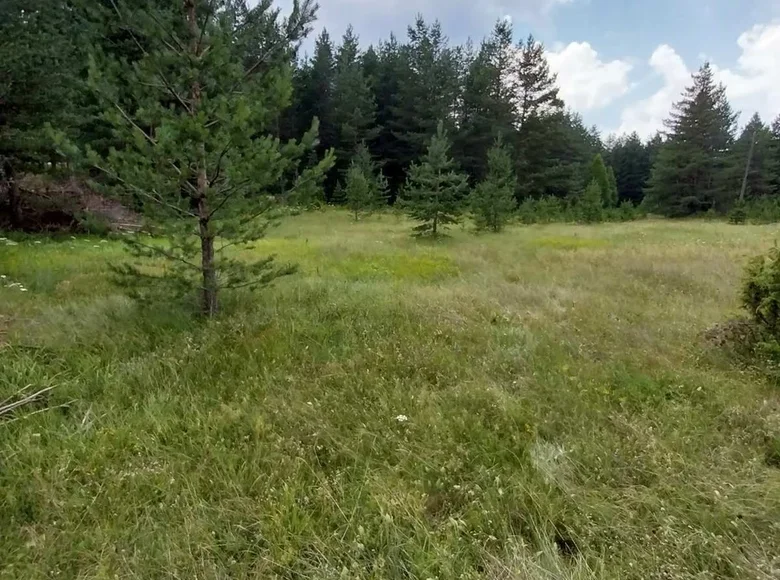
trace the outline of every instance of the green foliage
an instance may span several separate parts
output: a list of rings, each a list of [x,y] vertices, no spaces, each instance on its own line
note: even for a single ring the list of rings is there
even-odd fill
[[[724,171],[725,186],[736,199],[741,193],[744,181],[745,189],[744,196],[745,200],[755,199],[780,193],[775,190],[774,179],[780,172],[780,161],[775,154],[775,140],[770,128],[765,125],[758,114],[755,114],[743,129],[739,137],[734,143],[729,152]]]
[[[510,218],[516,204],[514,195],[517,185],[517,181],[513,171],[513,163],[509,150],[499,137],[488,154],[488,172],[486,178],[475,189],[470,196],[471,208],[474,214],[477,227],[489,229],[499,233]]]
[[[751,260],[747,266],[741,294],[742,304],[752,318],[757,323],[773,337],[780,338],[780,249],[776,245],[765,255],[758,256]]]
[[[752,223],[775,223],[780,222],[780,197],[776,196],[766,196],[754,199],[748,199],[742,205],[746,215],[746,220]]]
[[[330,116],[334,124],[337,136],[336,151],[337,162],[341,162],[341,167],[345,167],[350,157],[356,150],[359,145],[371,141],[377,136],[379,129],[376,124],[376,104],[368,80],[363,71],[357,37],[350,25],[347,30],[337,51],[333,80]]]
[[[649,144],[644,144],[637,133],[632,133],[631,135],[619,137],[610,147],[608,157],[609,166],[614,169],[615,185],[621,200],[628,200],[637,205],[641,203],[644,195],[644,189],[650,176],[651,166],[651,148]]]
[[[608,170],[600,153],[596,154],[591,162],[590,181],[595,181],[600,189],[602,198],[602,205],[607,208],[615,206],[617,202],[617,194],[614,174],[611,169]]]
[[[443,123],[439,122],[436,134],[431,139],[427,153],[420,162],[413,165],[410,170],[408,181],[403,193],[402,204],[407,214],[420,224],[414,228],[415,233],[420,236],[427,235],[438,236],[447,225],[457,223],[462,212],[463,198],[468,187],[466,176],[458,172],[454,161],[449,156],[450,144]]]
[[[759,350],[772,361],[780,361],[780,248],[776,245],[764,255],[760,255],[751,260],[746,268],[741,291],[741,298],[742,306],[748,313],[760,333],[760,340],[757,346]]]
[[[593,223],[603,221],[604,216],[603,201],[603,191],[598,181],[594,178],[581,194],[577,204],[578,218],[587,223]]]
[[[20,228],[24,225],[23,206],[23,192],[18,183],[21,173],[54,173],[61,169],[64,160],[57,146],[58,139],[77,138],[86,118],[83,75],[87,49],[86,40],[89,36],[68,3],[49,0],[4,0],[0,5],[0,128],[0,188],[8,194],[10,225]]]
[[[681,101],[676,104],[667,125],[669,129],[668,138],[661,147],[654,164],[646,193],[645,203],[648,210],[670,216],[684,216],[713,209],[718,212],[727,209],[736,198],[736,192],[728,187],[727,172],[727,154],[733,140],[735,116],[727,99],[724,86],[716,84],[712,68],[707,62],[693,77],[693,84],[687,88]]]
[[[616,177],[613,168],[610,166],[608,169],[608,202],[606,207],[617,207],[619,199],[619,194],[617,186]]]
[[[464,170],[476,181],[483,180],[487,172],[487,154],[498,135],[509,139],[515,132],[515,96],[510,85],[507,81],[513,64],[513,31],[511,23],[506,20],[500,20],[495,26],[491,36],[483,41],[477,55],[470,63],[464,80],[459,129],[455,136],[455,148],[456,156]]]
[[[117,16],[145,50],[134,65],[101,50],[92,59],[90,76],[105,108],[104,116],[123,145],[102,155],[93,150],[88,153],[89,162],[104,174],[119,195],[139,200],[144,211],[166,237],[166,243],[150,242],[143,235],[127,240],[135,261],[116,267],[117,273],[133,291],[140,293],[151,286],[167,295],[200,292],[202,313],[211,316],[218,311],[217,293],[223,289],[258,288],[294,270],[289,266],[277,266],[269,256],[248,264],[223,252],[228,247],[249,245],[262,237],[275,220],[276,199],[300,193],[308,197],[332,164],[332,155],[301,170],[317,140],[317,120],[300,141],[281,142],[270,131],[290,95],[289,60],[292,48],[307,30],[315,14],[312,2],[295,3],[289,19],[284,20],[265,2],[249,10],[242,2],[227,4],[214,11],[208,5],[188,0],[181,5],[150,6],[145,14],[135,10],[126,2],[116,2]],[[142,258],[155,258],[167,262],[164,268],[152,268]],[[170,34],[181,40],[172,44]]]
[[[417,163],[424,154],[429,137],[437,131],[437,126],[446,119],[449,126],[453,111],[456,107],[460,96],[463,71],[463,61],[461,48],[451,46],[438,21],[430,25],[419,15],[414,24],[407,29],[408,43],[399,48],[397,73],[396,94],[391,106],[392,116],[389,120],[390,128],[397,139],[398,164],[406,169],[413,163]]]
[[[745,206],[744,202],[737,202],[734,206],[730,211],[728,215],[728,219],[729,223],[736,225],[744,224],[747,220],[748,215]]]
[[[356,222],[359,218],[360,214],[367,214],[381,207],[385,199],[381,192],[377,187],[376,178],[371,174],[366,175],[365,171],[354,160],[347,172],[345,183],[343,187],[344,195],[347,207],[353,212]]]

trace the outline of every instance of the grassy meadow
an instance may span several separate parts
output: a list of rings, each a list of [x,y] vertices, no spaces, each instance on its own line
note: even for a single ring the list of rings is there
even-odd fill
[[[775,579],[780,578],[780,470],[767,453],[780,439],[780,390],[703,340],[705,330],[737,314],[739,285],[745,261],[775,243],[778,226],[734,226],[713,222],[644,221],[626,224],[513,226],[500,235],[477,235],[459,228],[437,243],[411,239],[409,222],[390,214],[354,223],[347,213],[330,211],[289,218],[253,251],[300,264],[300,272],[261,292],[224,295],[224,314],[207,324],[192,318],[185,305],[137,306],[111,287],[105,266],[124,257],[120,242],[95,238],[25,238],[0,245],[0,402],[20,390],[54,387],[45,410],[31,406],[0,424],[0,578],[274,579]]]

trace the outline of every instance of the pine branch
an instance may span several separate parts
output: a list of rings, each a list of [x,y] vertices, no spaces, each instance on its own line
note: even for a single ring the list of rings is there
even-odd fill
[[[197,215],[173,204],[167,202],[161,198],[151,194],[133,184],[129,183],[114,172],[108,170],[98,165],[94,165],[95,168],[122,184],[122,185],[131,189],[140,195],[154,202],[174,210],[178,212],[182,215],[194,218],[198,218]]]
[[[118,110],[126,121],[143,135],[152,145],[157,146],[157,142],[149,135],[138,125],[133,121],[130,117],[122,108],[118,103],[114,103],[115,108]]]
[[[127,241],[132,245],[136,245],[169,259],[180,262],[196,270],[200,270],[202,266],[191,262],[163,248],[158,247],[141,242],[136,239]]]

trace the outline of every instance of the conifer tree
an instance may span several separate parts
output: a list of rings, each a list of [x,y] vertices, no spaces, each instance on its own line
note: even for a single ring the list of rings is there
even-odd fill
[[[333,106],[336,66],[333,43],[327,30],[323,29],[315,40],[313,57],[305,61],[293,77],[295,93],[295,101],[288,116],[292,118],[290,122],[296,129],[294,137],[299,138],[308,131],[312,118],[317,118],[319,122],[317,153],[322,158],[328,150],[337,148],[340,132],[333,115]],[[333,202],[330,196],[335,180],[335,175],[326,184],[326,198]]]
[[[496,232],[500,232],[509,219],[516,206],[515,191],[517,184],[513,169],[513,162],[510,152],[499,136],[488,153],[488,169],[486,178],[476,188],[471,195],[471,205],[475,218],[476,223],[479,228],[486,228]]]
[[[516,153],[519,198],[567,194],[576,186],[575,165],[568,161],[574,156],[571,119],[565,115],[557,86],[557,77],[550,70],[543,45],[530,36],[525,41],[518,43],[509,79],[512,92],[515,96],[515,124],[517,128],[514,145]]]
[[[54,168],[63,160],[50,134],[50,127],[75,139],[84,120],[84,96],[86,88],[82,80],[86,60],[85,31],[68,4],[53,0],[3,0],[0,4],[0,118],[0,182],[5,181],[9,199],[9,214],[12,227],[20,227],[23,221],[22,198],[17,175],[24,172],[44,173]]]
[[[724,86],[715,83],[713,70],[706,62],[693,77],[692,85],[686,89],[681,100],[675,104],[670,118],[666,124],[669,130],[667,139],[660,148],[653,167],[644,202],[649,210],[672,216],[687,215],[712,208],[722,210],[728,207],[735,199],[735,193],[727,187],[728,181],[725,177],[728,151],[732,143],[734,127],[736,117],[727,99]]]
[[[353,162],[348,169],[343,187],[343,191],[347,206],[351,212],[353,212],[355,221],[358,221],[361,213],[366,213],[373,209],[371,191],[368,180],[361,168]]]
[[[619,195],[615,173],[611,165],[608,169],[609,197],[609,203],[608,207],[617,207],[619,199]]]
[[[377,168],[368,149],[364,144],[360,144],[358,147],[347,171],[344,184],[338,186],[348,207],[354,214],[356,222],[359,218],[360,213],[369,213],[387,204],[388,194],[387,181]]]
[[[114,0],[117,16],[144,51],[133,67],[104,53],[95,55],[91,77],[106,107],[105,118],[111,122],[123,145],[102,158],[92,151],[89,161],[111,179],[120,193],[138,195],[161,233],[168,237],[165,244],[150,244],[141,235],[130,242],[134,256],[168,260],[165,269],[149,271],[140,264],[125,264],[116,270],[136,287],[148,281],[169,291],[199,292],[202,314],[212,316],[218,312],[220,290],[235,288],[256,288],[292,271],[290,266],[277,266],[271,256],[249,264],[224,253],[229,246],[249,244],[262,236],[273,218],[274,196],[310,188],[332,164],[332,155],[297,176],[296,167],[316,143],[316,121],[301,141],[282,144],[269,132],[288,99],[290,83],[288,63],[295,45],[309,29],[317,8],[311,0],[295,1],[289,18],[282,22],[269,1],[250,8],[241,0],[213,3],[185,0],[138,12],[126,1]]]
[[[603,220],[603,195],[601,187],[596,179],[593,179],[580,195],[577,206],[578,212],[580,217],[584,222],[589,223],[599,222]]]
[[[342,39],[342,43],[337,52],[331,104],[331,118],[335,128],[337,141],[335,145],[337,163],[344,167],[360,143],[369,142],[377,136],[378,130],[376,123],[376,105],[368,80],[363,72],[357,37],[350,25]]]
[[[353,157],[352,161],[363,173],[368,181],[371,191],[372,204],[376,207],[381,207],[387,204],[388,200],[388,184],[386,179],[374,160],[368,148],[365,143],[361,143],[357,148]]]
[[[728,158],[728,166],[724,176],[727,181],[727,187],[733,194],[735,199],[741,198],[743,184],[745,199],[761,197],[774,193],[774,179],[780,168],[775,157],[773,138],[770,128],[765,125],[757,112],[743,129],[739,137],[734,143],[730,150]]]
[[[612,190],[610,182],[609,173],[601,155],[602,154],[596,154],[593,158],[591,165],[590,178],[597,183],[601,192],[602,206],[609,207],[612,205]]]
[[[476,57],[469,65],[465,79],[461,105],[459,128],[455,138],[455,146],[456,156],[464,169],[475,180],[483,179],[487,171],[487,153],[498,135],[513,136],[515,131],[514,106],[514,97],[510,83],[511,68],[514,52],[512,44],[512,24],[505,20],[500,20],[496,25],[491,36],[483,42]]]
[[[398,67],[394,72],[399,75],[396,85],[397,91],[393,99],[391,109],[392,116],[388,121],[390,129],[397,140],[395,153],[400,166],[405,169],[424,153],[429,136],[435,132],[438,123],[443,121],[448,128],[454,125],[454,113],[459,99],[462,76],[462,55],[460,49],[449,46],[449,40],[444,34],[438,20],[429,26],[420,15],[414,25],[408,28],[408,43],[400,47]]]
[[[436,133],[430,142],[427,153],[420,161],[411,166],[407,183],[403,193],[403,205],[408,215],[420,224],[413,229],[418,236],[430,235],[434,237],[438,236],[444,227],[458,222],[462,212],[463,197],[468,188],[467,177],[456,170],[455,162],[449,155],[450,143],[442,122],[440,122]]]
[[[772,136],[769,155],[772,160],[772,165],[776,168],[770,180],[772,187],[772,193],[776,195],[780,195],[780,115],[778,115],[773,122],[771,128],[771,134]]]
[[[609,165],[614,168],[617,189],[621,199],[630,201],[635,205],[641,203],[643,196],[643,192],[649,178],[651,166],[650,152],[649,147],[644,144],[636,132],[629,135],[618,138],[609,150]]]

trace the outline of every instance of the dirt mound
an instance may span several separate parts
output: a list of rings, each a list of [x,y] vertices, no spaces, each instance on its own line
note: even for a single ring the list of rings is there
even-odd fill
[[[142,220],[136,213],[114,200],[105,198],[75,178],[57,180],[39,176],[27,175],[18,180],[21,210],[21,223],[14,224],[11,218],[10,201],[7,189],[0,184],[0,228],[14,228],[29,232],[58,231],[88,232],[97,230],[134,231],[141,227]]]

